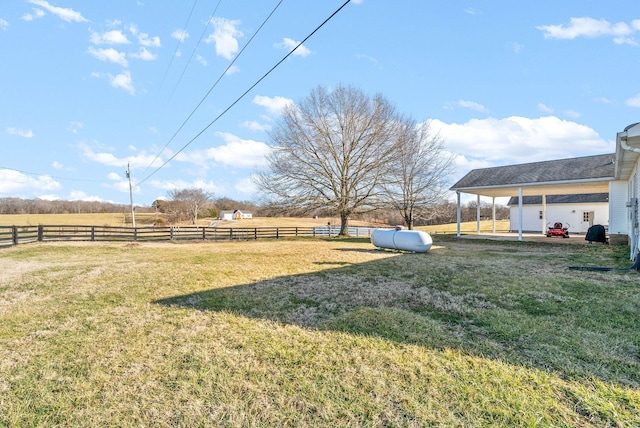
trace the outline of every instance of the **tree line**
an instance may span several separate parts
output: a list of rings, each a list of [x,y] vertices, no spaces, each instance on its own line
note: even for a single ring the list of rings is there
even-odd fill
[[[129,205],[95,201],[76,201],[8,198],[0,198],[0,214],[71,214],[94,213],[122,213],[127,216],[131,215]],[[307,216],[332,217],[336,214],[328,209],[317,209],[310,213],[303,210],[290,209],[286,207],[266,204],[262,205],[249,201],[240,201],[225,197],[218,197],[208,194],[209,198],[198,209],[199,218],[217,219],[221,211],[231,211],[237,209],[250,212],[256,217],[302,217]],[[180,200],[174,201],[169,196],[173,192],[169,192],[167,199],[154,201],[149,206],[136,206],[135,211],[139,213],[161,213],[159,223],[175,224],[186,222],[192,223],[194,208]],[[415,213],[415,226],[421,226],[452,223],[456,222],[457,208],[455,203],[445,200]],[[381,224],[392,225],[404,224],[402,217],[397,211],[390,209],[382,209],[373,212],[365,213],[352,218]],[[461,207],[461,222],[476,221],[476,201],[471,201]],[[509,219],[509,207],[497,205],[496,210],[496,220]],[[481,219],[490,219],[492,210],[491,204],[481,201]],[[194,191],[205,193],[199,189],[183,189],[190,193]]]

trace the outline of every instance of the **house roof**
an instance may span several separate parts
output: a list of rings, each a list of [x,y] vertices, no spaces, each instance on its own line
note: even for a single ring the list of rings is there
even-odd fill
[[[512,196],[518,193],[519,188],[523,188],[523,195],[563,194],[604,193],[609,192],[609,181],[614,180],[615,166],[615,153],[521,164],[472,170],[449,189],[454,191],[489,196]]]
[[[592,194],[564,195],[546,195],[546,204],[566,204],[589,203],[605,203],[609,202],[609,193],[590,193]],[[542,196],[525,196],[523,199],[523,205],[542,205]],[[518,206],[518,197],[511,197],[506,206]]]

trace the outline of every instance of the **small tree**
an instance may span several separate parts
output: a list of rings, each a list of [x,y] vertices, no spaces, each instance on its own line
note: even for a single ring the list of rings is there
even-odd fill
[[[428,121],[418,124],[412,120],[405,118],[400,120],[400,125],[396,135],[397,139],[395,162],[390,162],[386,172],[387,178],[383,183],[388,205],[400,213],[408,229],[413,229],[416,218],[422,211],[441,202],[444,198],[447,189],[446,182],[453,169],[454,156],[444,150],[444,142],[438,133],[433,132]]]
[[[197,224],[198,216],[199,212],[208,208],[212,201],[213,194],[198,188],[192,188],[190,189],[175,189],[168,192],[168,196],[170,200],[170,204],[168,204],[174,215],[181,219],[184,217],[188,218],[192,224]]]

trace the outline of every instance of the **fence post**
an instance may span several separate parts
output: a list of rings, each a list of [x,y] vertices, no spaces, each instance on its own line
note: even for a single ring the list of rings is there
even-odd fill
[[[18,228],[15,226],[13,226],[12,229],[12,236],[13,244],[16,245],[18,244]]]
[[[43,240],[43,225],[38,225],[38,238],[37,238],[39,242],[42,242]]]
[[[254,239],[257,240],[258,238],[257,232],[257,228],[254,228]]]
[[[137,228],[135,227],[133,227],[133,240],[136,241],[137,241]]]
[[[230,228],[230,239],[233,239],[233,228]]]
[[[91,238],[90,236],[91,241],[95,241],[95,226],[92,226],[91,229]]]
[[[202,239],[203,241],[206,240],[206,227],[203,227],[202,232]]]

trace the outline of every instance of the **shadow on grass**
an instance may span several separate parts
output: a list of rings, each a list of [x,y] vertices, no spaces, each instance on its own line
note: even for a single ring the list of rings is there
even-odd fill
[[[488,251],[481,255],[471,255],[474,245],[461,242],[463,250],[438,249],[426,254],[403,254],[373,262],[351,264],[340,260],[340,251],[380,251],[357,248],[336,248],[336,262],[318,261],[314,263],[328,268],[313,273],[287,276],[225,288],[215,288],[215,278],[209,290],[157,301],[161,305],[186,307],[202,311],[221,311],[313,329],[337,331],[377,337],[396,342],[438,349],[453,348],[473,354],[557,373],[566,378],[595,378],[634,387],[640,386],[640,334],[636,328],[639,310],[637,278],[614,274],[598,274],[566,272],[566,249],[545,245],[532,248],[540,251],[533,257],[528,254],[532,246],[517,248],[510,244],[491,242],[498,251]]]

